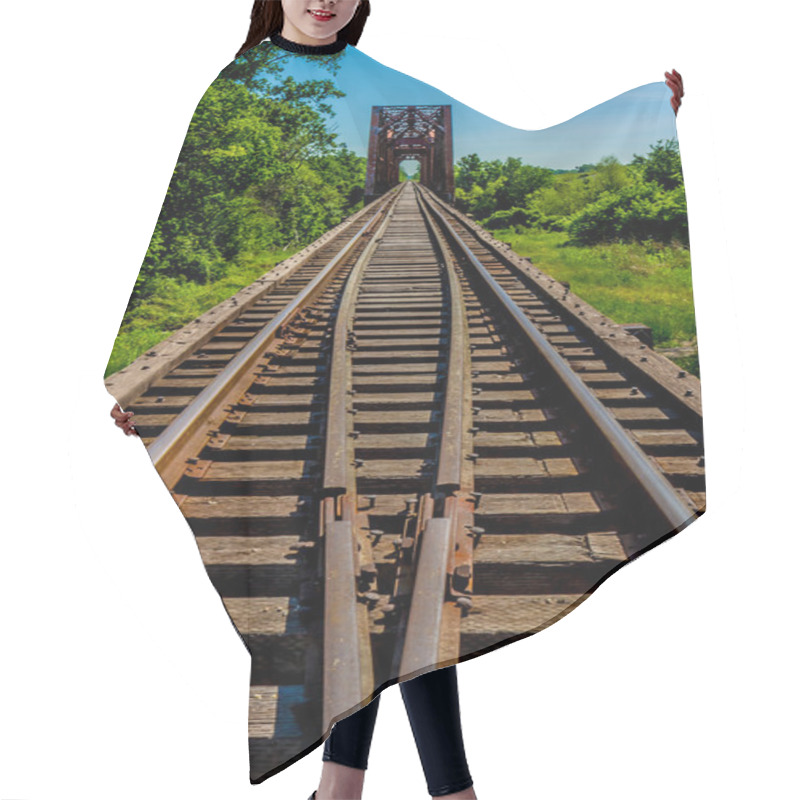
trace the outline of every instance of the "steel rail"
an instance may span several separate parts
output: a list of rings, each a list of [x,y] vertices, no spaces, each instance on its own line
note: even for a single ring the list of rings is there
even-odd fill
[[[387,213],[348,277],[337,314],[333,332],[331,370],[329,381],[323,487],[326,492],[343,493],[348,490],[348,473],[352,470],[346,459],[347,447],[347,399],[352,388],[350,362],[348,347],[349,339],[353,334],[353,317],[359,288],[364,271],[379,243],[392,217],[394,206]]]
[[[452,528],[455,520],[451,517],[430,517],[426,522],[421,535],[416,566],[414,573],[414,584],[405,632],[399,675],[407,678],[424,669],[438,664],[443,625],[443,609],[448,581],[448,565],[453,547]]]
[[[356,485],[352,455],[348,439],[352,426],[347,404],[352,391],[352,372],[349,345],[358,293],[364,272],[380,242],[393,214],[393,203],[347,277],[336,314],[333,330],[328,388],[322,484],[323,496],[320,502],[320,518],[323,522],[324,586],[323,673],[322,724],[325,731],[336,714],[359,705],[372,689],[373,667],[367,619],[360,625],[359,614],[366,613],[358,603],[357,580],[360,572],[356,533]],[[393,197],[396,204],[399,192]]]
[[[512,250],[501,242],[493,242],[483,238],[476,230],[470,230],[481,240],[481,244],[499,261],[527,288],[537,294],[541,292],[546,301],[555,303],[559,309],[559,315],[591,339],[595,348],[613,361],[622,360],[630,371],[647,384],[656,386],[659,392],[665,392],[669,398],[668,402],[677,404],[677,410],[682,414],[687,414],[697,427],[702,427],[702,415],[700,383],[698,378],[684,371],[677,373],[679,387],[673,379],[663,384],[664,375],[657,374],[642,365],[660,362],[669,365],[671,373],[676,365],[650,345],[651,352],[646,359],[634,359],[622,349],[625,338],[637,342],[637,351],[643,343],[632,332],[630,337],[624,335],[616,340],[600,335],[584,315],[587,308],[592,310],[592,314],[600,312],[581,299],[572,309],[566,301],[567,293],[560,298],[542,282],[545,277],[552,285],[561,285],[563,291],[569,293],[569,288],[545,273],[540,269],[535,270],[542,276],[538,279],[532,274],[533,264],[530,259],[524,259]],[[428,192],[428,197],[458,221],[469,231],[472,226],[479,227],[461,212]],[[681,382],[685,379],[692,388],[688,389]],[[620,327],[624,332],[625,326],[617,326],[612,323],[612,327]],[[524,266],[516,262],[527,261]]]
[[[677,532],[687,526],[697,515],[680,497],[666,478],[651,462],[643,451],[630,438],[623,427],[578,376],[517,304],[500,285],[440,212],[431,202],[431,209],[486,286],[494,295],[518,329],[545,361],[594,425],[633,481],[646,496],[666,523]]]
[[[366,232],[376,223],[393,199],[389,198],[381,206],[301,292],[256,335],[147,447],[147,451],[157,470],[162,471],[172,458],[176,458],[183,445],[204,426],[209,424],[213,427],[216,422],[211,416],[221,405],[223,398],[254,365],[262,355],[263,351],[276,337],[281,328],[303,307],[317,298],[326,287],[329,280],[359,243]],[[176,481],[178,476],[172,476]]]
[[[399,674],[407,676],[438,662],[443,628],[443,613],[448,584],[448,566],[454,556],[455,528],[458,518],[458,502],[446,502],[445,516],[426,518],[415,554],[417,558],[414,574],[414,582],[403,639]],[[448,283],[450,306],[448,335],[449,341],[444,409],[439,441],[435,487],[442,496],[462,490],[462,469],[465,448],[464,433],[465,398],[468,394],[467,377],[468,353],[464,301],[453,258],[448,251],[445,241],[419,195],[415,192],[425,222],[437,244]]]

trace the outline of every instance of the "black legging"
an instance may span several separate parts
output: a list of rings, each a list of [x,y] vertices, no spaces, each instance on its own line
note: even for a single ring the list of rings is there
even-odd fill
[[[399,684],[427,783],[429,794],[434,797],[461,791],[473,785],[466,758],[461,728],[456,665],[424,673],[411,680]],[[331,734],[324,744],[322,759],[360,769],[366,770],[380,698],[380,693],[365,707],[334,724]]]

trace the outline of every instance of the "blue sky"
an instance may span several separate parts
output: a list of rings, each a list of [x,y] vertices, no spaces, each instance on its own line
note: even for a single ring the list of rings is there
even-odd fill
[[[398,105],[451,104],[452,110],[455,160],[474,152],[483,160],[504,159],[509,156],[520,157],[524,163],[545,167],[571,169],[583,163],[595,163],[604,156],[613,155],[626,164],[634,154],[647,155],[651,143],[676,136],[675,116],[670,104],[671,91],[662,80],[632,89],[559,124],[539,130],[526,130],[508,125],[483,114],[430,85],[382,64],[349,44],[341,56],[341,67],[335,78],[336,84],[348,95],[344,98],[331,100],[336,115],[329,126],[357,155],[366,156],[372,105]],[[314,59],[284,51],[286,70],[299,80],[325,77],[332,78],[331,73],[317,66]]]

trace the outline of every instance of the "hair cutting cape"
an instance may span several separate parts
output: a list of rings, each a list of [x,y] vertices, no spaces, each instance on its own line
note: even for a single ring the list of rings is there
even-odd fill
[[[705,511],[702,422],[686,204],[671,91],[655,68],[653,80],[547,129],[525,130],[503,124],[346,44],[319,50],[281,45],[274,36],[235,59],[215,78],[195,110],[105,372],[105,387],[133,418],[154,465],[187,521],[210,579],[252,660],[249,717],[250,782],[259,783],[321,745],[334,724],[398,681],[481,655],[541,631],[571,612],[619,568],[682,530]]]

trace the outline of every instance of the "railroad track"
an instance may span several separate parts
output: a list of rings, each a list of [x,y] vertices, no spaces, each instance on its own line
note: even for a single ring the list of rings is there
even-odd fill
[[[105,382],[124,408],[132,411],[153,462],[191,526],[209,575],[252,658],[250,709],[251,782],[259,782],[316,747],[334,718],[372,698],[372,688],[470,657],[546,628],[572,610],[615,570],[692,522],[705,511],[700,382],[504,246],[424,188],[407,181],[375,201],[253,289],[243,290],[238,306],[227,301]]]

